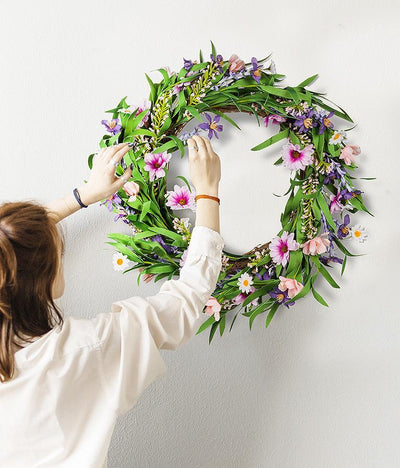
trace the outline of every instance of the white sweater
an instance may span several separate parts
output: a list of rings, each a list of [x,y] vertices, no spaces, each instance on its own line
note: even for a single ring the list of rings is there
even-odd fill
[[[0,384],[0,468],[106,468],[108,448],[117,418],[135,405],[144,389],[158,377],[166,373],[167,368],[159,349],[176,350],[189,340],[208,316],[201,312],[215,288],[221,268],[221,259],[224,240],[218,232],[204,226],[194,226],[185,263],[178,278],[165,281],[156,295],[145,297],[135,296],[112,303],[110,312],[101,313],[91,320],[69,316],[65,317],[63,328],[58,326],[32,343],[15,353],[17,372],[11,381]]]

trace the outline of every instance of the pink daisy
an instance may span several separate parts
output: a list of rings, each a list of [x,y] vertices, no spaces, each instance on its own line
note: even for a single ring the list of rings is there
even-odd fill
[[[304,169],[309,164],[313,163],[313,156],[314,148],[312,144],[307,145],[302,149],[300,149],[300,145],[297,144],[295,145],[289,141],[284,145],[282,156],[284,166],[292,170]]]
[[[165,176],[165,172],[163,168],[164,168],[171,158],[171,154],[169,154],[165,151],[162,153],[149,153],[145,154],[144,159],[145,163],[144,170],[149,171],[149,175],[150,181],[154,181],[154,180]]]
[[[185,186],[179,187],[176,183],[174,186],[174,191],[169,191],[164,195],[169,198],[165,205],[168,206],[175,210],[182,209],[186,209],[191,208],[194,212],[194,200],[195,196],[194,193],[189,192],[188,188]]]
[[[299,243],[294,240],[294,233],[290,233],[290,234],[286,231],[284,231],[281,237],[277,236],[272,239],[269,247],[272,260],[276,263],[280,264],[284,267],[288,264],[289,258],[289,250],[297,250],[299,247]]]

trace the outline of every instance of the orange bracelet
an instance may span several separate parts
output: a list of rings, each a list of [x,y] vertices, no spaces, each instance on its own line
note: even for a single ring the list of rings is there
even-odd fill
[[[212,196],[208,195],[197,195],[195,198],[196,203],[198,199],[201,198],[208,198],[212,199],[216,201],[220,204],[220,199],[217,197]]]

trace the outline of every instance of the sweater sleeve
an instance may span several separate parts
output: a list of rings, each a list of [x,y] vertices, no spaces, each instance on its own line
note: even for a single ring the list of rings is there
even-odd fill
[[[188,341],[198,329],[204,319],[203,309],[210,296],[214,292],[221,268],[221,258],[224,241],[219,233],[205,226],[198,225],[193,228],[185,262],[180,271],[179,278],[165,281],[157,294],[145,297],[134,296],[112,303],[111,312],[98,314],[92,321],[99,345],[99,365],[103,383],[109,395],[110,403],[119,415],[124,413],[134,406],[143,390],[159,376],[168,371],[159,349],[176,350]]]

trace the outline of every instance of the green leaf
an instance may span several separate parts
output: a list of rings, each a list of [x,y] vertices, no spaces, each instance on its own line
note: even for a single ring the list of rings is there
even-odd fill
[[[150,86],[151,93],[150,94],[149,100],[152,102],[154,102],[156,97],[156,90],[153,82],[147,74],[145,72],[145,75]]]
[[[217,328],[220,325],[218,324],[220,323],[216,322],[212,324],[210,333],[209,338],[209,344],[210,344]]]
[[[298,92],[292,87],[288,86],[285,89],[289,92],[291,96],[295,103],[296,104],[298,104],[299,103],[301,99]]]
[[[220,337],[221,335],[222,337],[225,327],[225,319],[226,315],[224,314],[225,315],[221,315],[219,322]]]
[[[168,87],[169,81],[170,83],[170,78],[167,71],[165,69],[161,68],[157,69],[162,75],[164,80],[164,82]]]
[[[336,232],[336,226],[334,222],[328,206],[326,201],[322,193],[320,192],[319,191],[316,197],[317,202],[325,217],[330,226],[334,229],[334,232]]]
[[[160,227],[149,226],[149,230],[154,232],[158,234],[161,234],[178,242],[176,245],[179,247],[184,246],[188,243],[182,239],[182,236],[176,233]]]
[[[196,108],[192,106],[187,106],[186,108],[190,114],[201,122],[203,121],[203,120],[200,114]]]
[[[216,60],[216,55],[217,57],[216,50],[216,49],[212,41],[210,41],[212,46],[212,53],[214,57],[214,60]]]
[[[301,266],[303,258],[303,254],[301,250],[296,250],[298,251],[290,251],[289,256],[289,263],[286,272],[285,276],[287,277],[294,278],[296,275],[298,271]]]
[[[241,129],[237,123],[232,119],[229,117],[224,113],[220,111],[213,108],[212,111],[214,113],[218,115],[219,115],[230,123],[234,126],[240,130],[242,130]]]
[[[319,75],[317,74],[314,75],[306,79],[297,86],[298,87],[304,87],[308,86],[317,79]]]
[[[288,128],[271,137],[266,140],[262,143],[250,149],[253,151],[257,151],[265,148],[287,137],[289,133],[289,129]]]
[[[215,322],[215,318],[214,315],[211,315],[206,321],[202,323],[202,324],[199,328],[197,332],[195,333],[196,335],[200,333],[210,326]]]
[[[320,262],[317,256],[315,256],[311,255],[310,258],[313,262],[316,265],[317,269],[321,274],[328,282],[332,287],[336,288],[340,288],[340,287],[335,281],[326,269]]]
[[[271,308],[270,312],[269,312],[267,317],[266,320],[265,327],[267,328],[276,312],[279,307],[280,304],[277,301]]]
[[[146,109],[142,111],[136,116],[135,117],[135,113],[132,113],[129,117],[126,123],[125,131],[127,134],[131,134],[137,127],[139,124],[143,119],[148,112],[150,112]]]
[[[345,268],[345,267],[347,260],[347,256],[345,256],[343,261],[341,271],[341,275],[343,275]]]
[[[279,284],[280,280],[271,280],[267,282],[269,283],[268,284],[262,283],[263,285],[250,294],[248,296],[241,305],[244,307],[254,300],[255,299],[266,294],[273,289],[276,284]]]
[[[191,192],[192,192],[191,186],[190,185],[186,178],[183,176],[176,176],[176,178],[178,178],[182,179],[187,186],[190,193]]]
[[[251,331],[253,322],[256,317],[257,316],[265,311],[268,307],[269,306],[268,301],[260,304],[251,311],[251,314],[249,318],[249,328]]]
[[[203,61],[203,55],[201,49],[199,53],[199,58],[201,64]]]
[[[151,209],[151,200],[144,202],[143,207],[140,216],[139,220],[141,221],[145,218],[147,214]]]
[[[156,148],[151,152],[156,153],[161,153],[175,147],[176,146],[176,142],[172,139],[171,140]]]
[[[312,292],[316,300],[322,304],[323,305],[327,307],[329,307],[329,305],[327,303],[319,293],[315,290],[313,286],[312,287]]]
[[[88,158],[88,165],[91,170],[93,166],[93,158],[95,154],[95,153],[91,154],[90,154]]]
[[[345,255],[353,257],[362,256],[367,255],[365,254],[353,254],[348,251],[344,246],[341,241],[339,241],[337,237],[333,236],[333,240],[339,248]]]

